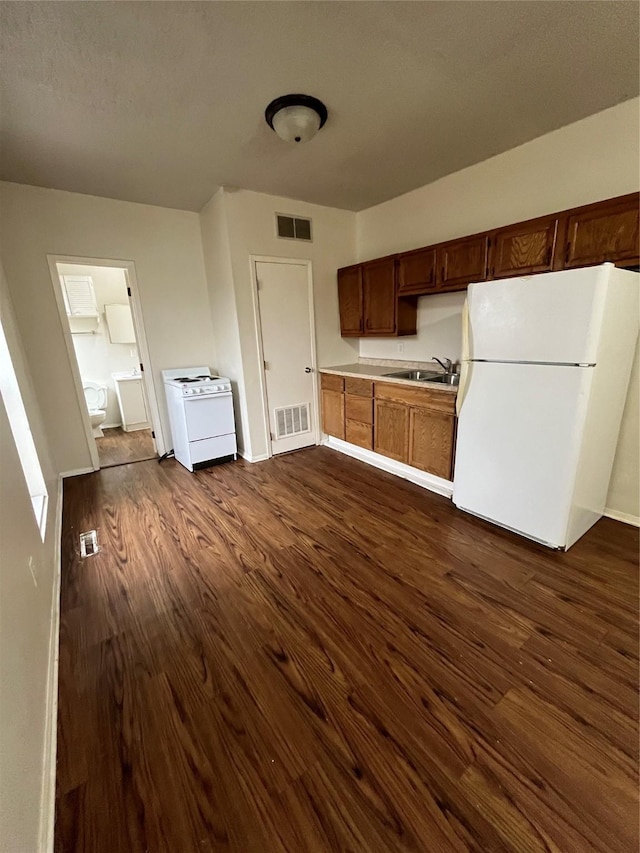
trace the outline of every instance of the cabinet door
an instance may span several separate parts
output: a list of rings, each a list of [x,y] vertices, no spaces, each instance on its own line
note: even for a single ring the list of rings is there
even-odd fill
[[[488,235],[485,234],[450,242],[438,247],[438,258],[439,290],[463,290],[472,282],[484,281],[487,275]]]
[[[382,258],[362,265],[363,298],[364,302],[364,335],[396,335],[396,299],[395,258]]]
[[[606,261],[629,265],[637,263],[640,256],[639,237],[639,221],[638,198],[635,196],[619,202],[605,202],[569,216],[567,224],[567,243],[565,249],[564,268],[580,267],[599,264]]]
[[[557,218],[553,217],[520,224],[502,229],[493,235],[492,242],[489,278],[494,279],[551,271],[558,224]]]
[[[344,393],[322,389],[322,407],[323,431],[327,434],[344,440],[345,436],[345,426]]]
[[[416,408],[411,408],[409,420],[409,464],[415,467],[447,480],[451,480],[455,419],[453,415],[428,409]]]
[[[360,265],[356,265],[338,270],[338,293],[341,333],[342,336],[361,336],[363,331],[363,304],[362,281],[362,271]]]
[[[374,451],[404,463],[408,462],[409,412],[409,407],[403,404],[395,403],[375,399],[374,428]]]
[[[402,254],[398,259],[398,294],[422,295],[435,290],[437,285],[436,278],[436,248],[428,248]]]

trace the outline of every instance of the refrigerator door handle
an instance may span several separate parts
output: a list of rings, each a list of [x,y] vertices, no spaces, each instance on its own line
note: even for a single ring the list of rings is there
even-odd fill
[[[461,357],[461,368],[459,384],[456,400],[456,413],[459,418],[463,403],[470,369],[469,354],[469,319],[468,296],[463,303],[462,314],[462,334]]]
[[[470,356],[469,349],[469,315],[468,296],[463,303],[461,320],[462,324],[461,337],[462,337],[461,346],[461,361],[464,362],[468,361]]]
[[[469,381],[470,376],[472,369],[472,362],[465,360],[461,362],[460,378],[456,400],[456,414],[459,418],[460,416]]]

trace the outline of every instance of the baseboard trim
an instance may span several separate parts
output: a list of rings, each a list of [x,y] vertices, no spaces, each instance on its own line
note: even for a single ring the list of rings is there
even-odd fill
[[[64,479],[89,473],[94,473],[94,469],[91,467],[83,468],[62,472],[59,476]]]
[[[242,450],[239,450],[238,453],[244,460],[250,463],[253,463],[265,461],[270,458],[268,454],[261,454],[254,456],[251,455]]]
[[[63,492],[63,478],[60,474],[58,478],[54,532],[54,560],[53,564],[54,574],[51,607],[51,619],[49,643],[49,658],[48,671],[41,799],[39,845],[40,853],[52,853],[54,847],[57,735],[59,647],[60,613],[61,555]]]
[[[618,521],[640,528],[640,516],[635,516],[631,514],[620,512],[616,510],[605,508],[604,513],[605,516],[614,520]]]
[[[378,468],[412,482],[421,487],[451,499],[453,489],[452,482],[424,472],[376,453],[359,447],[336,438],[330,436],[322,443],[326,446]]]

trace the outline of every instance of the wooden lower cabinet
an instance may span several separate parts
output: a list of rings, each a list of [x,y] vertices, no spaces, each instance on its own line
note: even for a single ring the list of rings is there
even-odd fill
[[[345,417],[344,394],[338,391],[322,389],[321,393],[322,397],[322,414],[323,430],[326,434],[345,440]]]
[[[345,425],[345,440],[350,443],[369,450],[373,450],[373,428],[372,424],[368,424],[353,420],[347,419]]]
[[[454,415],[441,412],[426,408],[410,408],[409,416],[408,464],[412,466],[447,480],[451,480],[452,476],[453,446],[454,442],[455,420]]]
[[[384,400],[376,399],[374,413],[374,451],[404,463],[408,462],[409,414],[409,409],[406,404],[391,402]]]

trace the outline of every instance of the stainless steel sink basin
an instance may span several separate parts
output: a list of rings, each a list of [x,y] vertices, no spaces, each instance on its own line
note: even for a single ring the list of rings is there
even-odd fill
[[[385,377],[427,382],[431,382],[455,386],[459,384],[459,374],[444,374],[440,372],[419,370],[408,370],[384,374]]]
[[[460,377],[459,374],[440,374],[440,375],[424,381],[435,382],[442,384],[445,384],[453,386],[458,386]]]
[[[418,381],[430,381],[441,374],[435,371],[413,370],[406,370],[404,371],[395,372],[384,374],[385,377],[404,379]]]

